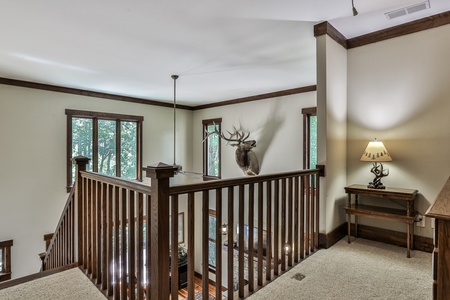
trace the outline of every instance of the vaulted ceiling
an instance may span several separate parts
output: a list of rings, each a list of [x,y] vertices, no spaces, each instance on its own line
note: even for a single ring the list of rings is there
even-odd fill
[[[172,74],[178,74],[177,87],[177,103],[193,106],[307,86],[316,84],[316,59],[313,26],[326,20],[348,39],[450,10],[450,0],[429,0],[430,8],[390,20],[386,19],[385,13],[427,1],[423,0],[353,0],[359,14],[353,17],[351,0],[129,0],[104,0],[54,1],[48,0],[18,1],[6,0],[0,2],[0,29],[2,40],[0,48],[0,77],[167,102],[173,102],[173,87]]]

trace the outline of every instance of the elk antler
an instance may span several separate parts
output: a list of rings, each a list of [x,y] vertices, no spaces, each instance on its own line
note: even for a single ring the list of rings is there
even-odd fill
[[[248,137],[250,136],[250,132],[249,132],[245,135],[245,131],[240,132],[234,127],[233,126],[234,132],[234,133],[227,131],[229,135],[228,139],[222,132],[219,132],[215,127],[215,131],[209,132],[206,128],[205,130],[206,136],[204,140],[201,142],[203,142],[209,138],[209,136],[213,135],[214,134],[218,134],[220,138],[224,139],[228,142],[236,142],[236,144],[231,144],[229,145],[235,146],[239,145],[245,142]]]

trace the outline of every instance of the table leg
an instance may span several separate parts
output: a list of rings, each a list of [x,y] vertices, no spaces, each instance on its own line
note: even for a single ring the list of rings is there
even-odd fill
[[[351,214],[347,214],[348,222],[348,242],[350,245],[351,241],[351,237],[350,239],[351,233]]]
[[[407,258],[410,258],[410,250],[411,234],[411,225],[409,224],[407,224]]]

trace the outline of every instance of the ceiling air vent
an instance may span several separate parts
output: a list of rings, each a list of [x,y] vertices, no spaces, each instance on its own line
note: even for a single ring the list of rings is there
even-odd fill
[[[430,4],[429,0],[427,0],[427,1],[419,3],[406,7],[389,12],[385,13],[386,18],[389,20],[399,17],[407,15],[413,13],[430,8]]]

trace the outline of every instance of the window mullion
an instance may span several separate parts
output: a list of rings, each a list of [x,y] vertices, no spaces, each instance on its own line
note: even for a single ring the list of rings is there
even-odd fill
[[[117,177],[121,177],[121,122],[120,120],[116,120],[116,175]]]
[[[94,118],[93,121],[93,141],[92,166],[93,172],[98,172],[98,118]]]

